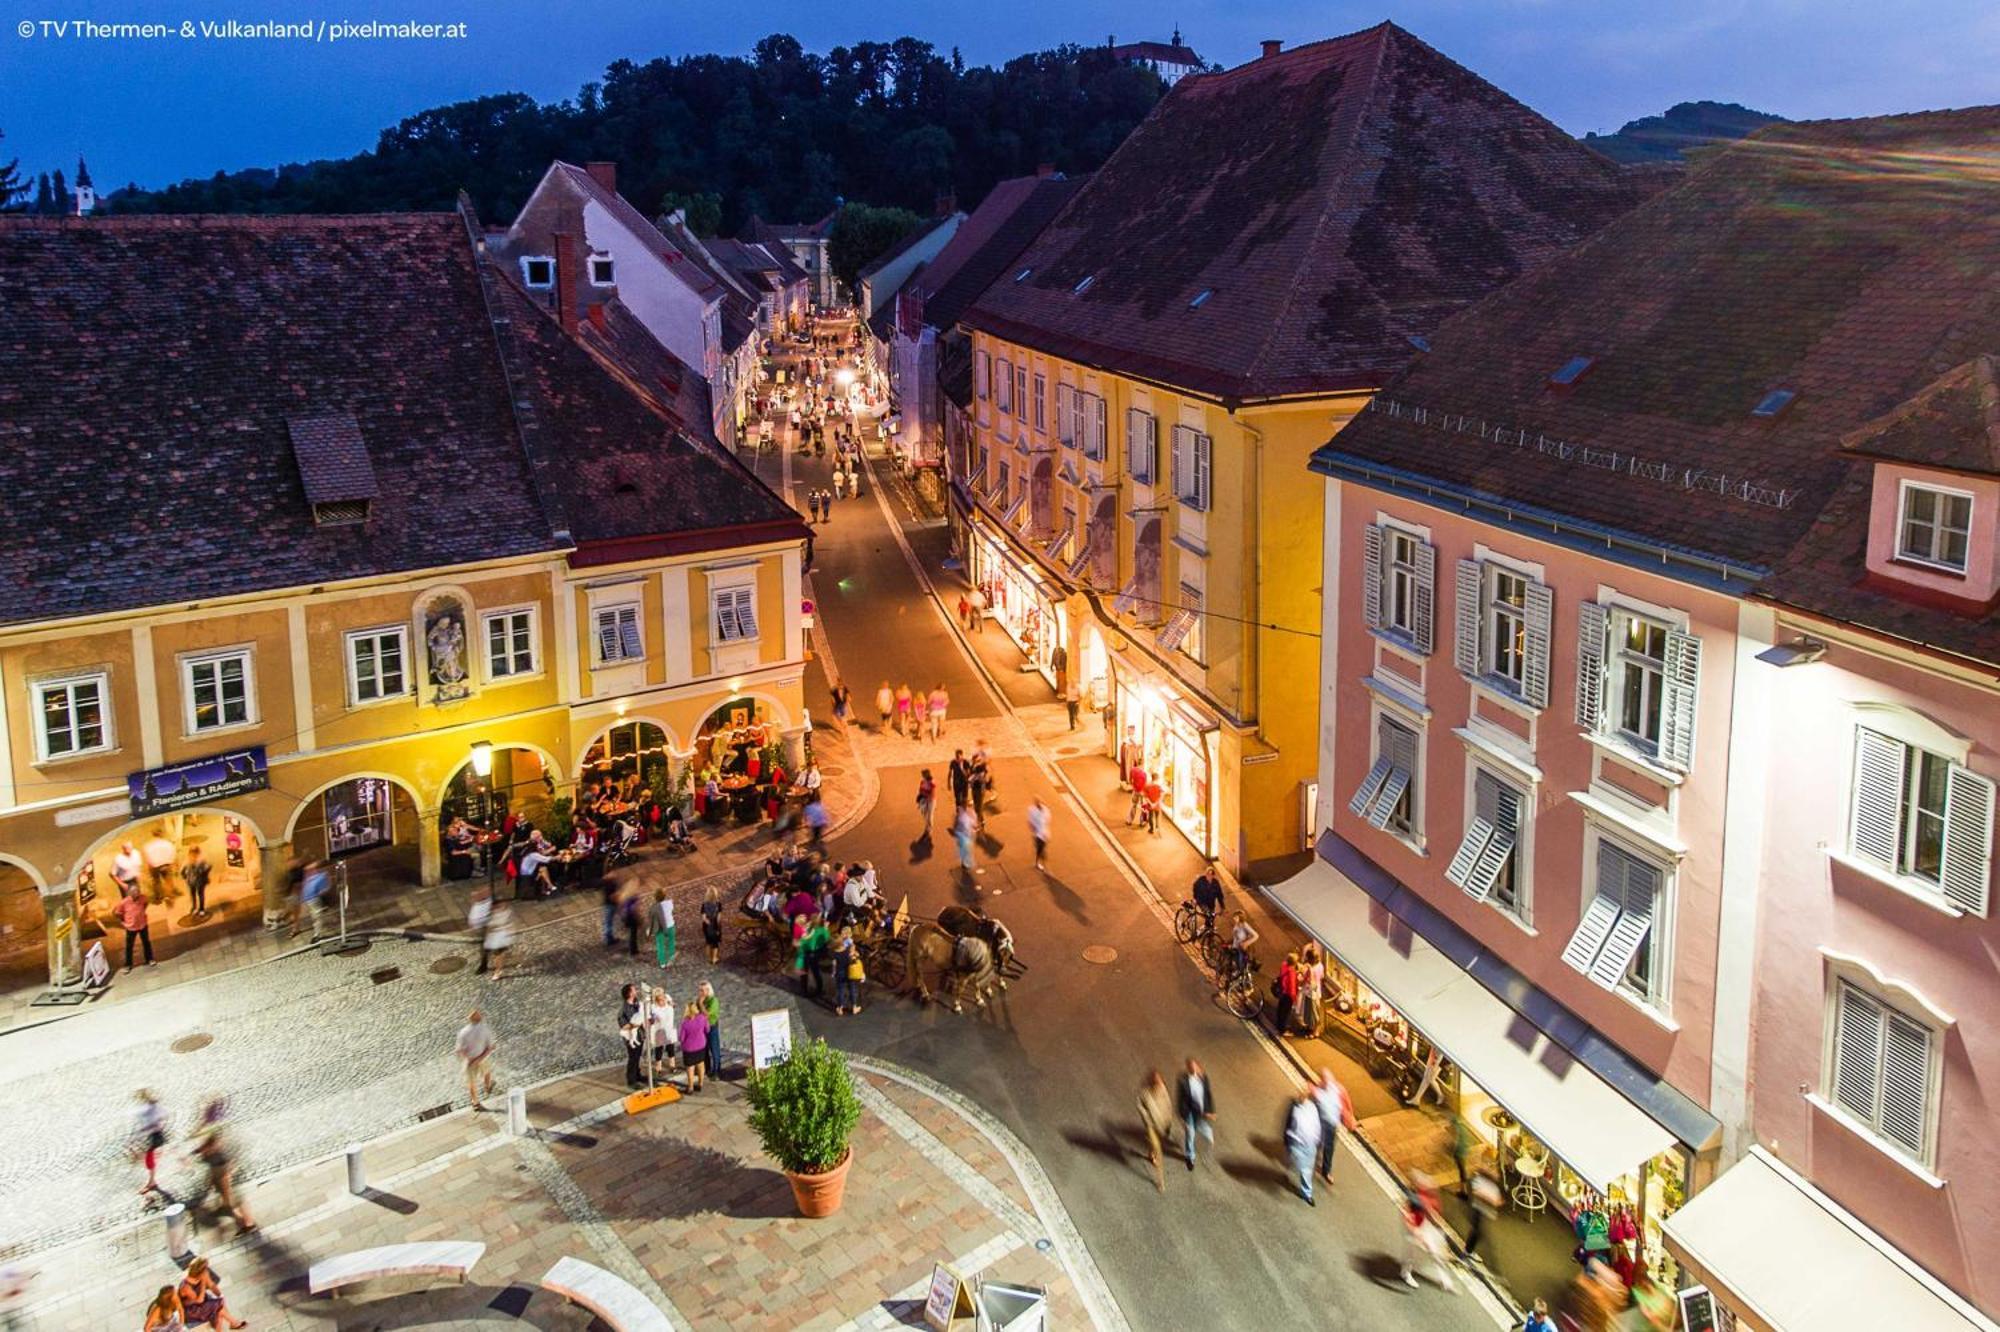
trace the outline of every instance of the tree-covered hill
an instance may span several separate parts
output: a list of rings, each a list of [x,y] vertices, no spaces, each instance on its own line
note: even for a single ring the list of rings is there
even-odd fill
[[[1630,121],[1610,135],[1586,134],[1586,142],[1619,162],[1634,163],[1680,162],[1687,152],[1717,141],[1738,139],[1783,118],[1731,103],[1701,101],[1678,103],[1663,114]]]

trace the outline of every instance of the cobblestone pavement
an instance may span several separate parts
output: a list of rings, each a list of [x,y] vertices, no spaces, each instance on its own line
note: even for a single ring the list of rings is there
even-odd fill
[[[786,1181],[761,1153],[749,1129],[740,1085],[726,1084],[632,1118],[620,1112],[616,1068],[559,1080],[530,1095],[531,1136],[509,1137],[496,1116],[461,1112],[369,1145],[370,1193],[347,1195],[340,1160],[295,1167],[259,1187],[261,1233],[206,1229],[194,1245],[220,1275],[234,1315],[261,1329],[436,1326],[583,1329],[591,1319],[536,1287],[558,1258],[573,1257],[613,1272],[646,1294],[679,1327],[886,1329],[917,1319],[934,1262],[949,1262],[963,1275],[1042,1288],[1054,1326],[1123,1327],[1046,1178],[1005,1130],[921,1078],[858,1060],[863,1108],[842,1212],[827,1222],[798,1219]],[[83,1332],[132,1323],[155,1289],[177,1275],[152,1225],[105,1233],[43,1258],[28,1308],[37,1328]],[[302,1278],[313,1260],[374,1245],[429,1239],[483,1241],[488,1247],[465,1286],[413,1280],[369,1282],[334,1301],[305,1294]]]

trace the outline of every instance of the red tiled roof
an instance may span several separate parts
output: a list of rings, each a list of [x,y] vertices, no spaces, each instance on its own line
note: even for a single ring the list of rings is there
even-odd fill
[[[1982,354],[1952,369],[1905,402],[1849,434],[1842,441],[1844,447],[1859,454],[1922,465],[1994,475],[2000,473],[2000,382],[1994,354]]]
[[[964,317],[969,325],[1061,355],[1230,400],[1374,387],[1408,360],[1410,335],[1427,334],[1447,315],[1583,238],[1639,201],[1659,178],[1633,176],[1392,23],[1179,82],[1020,258],[1034,273],[1022,284],[994,283]]]
[[[915,280],[923,300],[925,324],[949,330],[973,301],[1004,273],[1015,271],[1013,263],[1082,184],[1084,178],[1029,176],[998,182]]]

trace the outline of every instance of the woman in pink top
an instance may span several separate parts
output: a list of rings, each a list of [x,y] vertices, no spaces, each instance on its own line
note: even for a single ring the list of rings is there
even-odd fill
[[[946,720],[949,703],[949,696],[943,685],[939,682],[928,695],[928,717],[930,738],[937,741],[941,736]]]
[[[687,1089],[690,1094],[701,1089],[708,1060],[708,1020],[699,1002],[689,1002],[679,1028],[680,1045],[687,1074]]]
[[[126,931],[125,946],[125,969],[132,969],[135,940],[142,944],[147,967],[156,965],[149,932],[147,904],[142,891],[135,885],[123,892],[115,909],[115,913],[119,923]]]

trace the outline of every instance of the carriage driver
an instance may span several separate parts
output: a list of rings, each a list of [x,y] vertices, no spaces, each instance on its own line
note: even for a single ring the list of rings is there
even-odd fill
[[[863,861],[850,869],[843,892],[844,916],[850,921],[871,919],[880,907],[880,894],[876,879],[876,871],[871,861]]]

